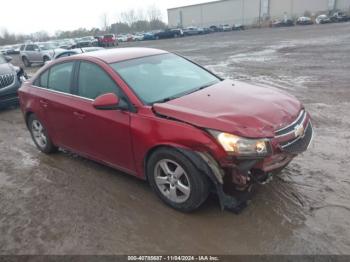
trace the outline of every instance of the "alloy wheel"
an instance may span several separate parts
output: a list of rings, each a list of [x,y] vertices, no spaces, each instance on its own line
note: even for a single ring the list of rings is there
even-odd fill
[[[178,203],[183,203],[190,197],[191,189],[190,181],[188,176],[185,170],[181,166],[181,165],[176,162],[172,160],[166,159],[162,159],[157,163],[155,167],[154,174],[155,182],[160,192],[168,199],[173,202]]]
[[[38,146],[43,149],[46,147],[47,143],[47,138],[44,132],[44,129],[41,123],[37,120],[33,120],[32,122],[32,126],[31,126],[34,139]]]

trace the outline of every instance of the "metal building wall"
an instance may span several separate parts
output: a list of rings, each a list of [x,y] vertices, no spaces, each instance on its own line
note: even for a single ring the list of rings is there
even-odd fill
[[[298,16],[302,15],[307,11],[312,12],[310,13],[315,13],[323,11],[327,11],[329,7],[329,0],[274,0],[270,0],[270,17],[273,18],[283,18],[283,17],[285,13],[290,17]]]
[[[311,13],[326,12],[333,9],[339,9],[345,11],[350,11],[350,0],[222,0],[222,1],[207,3],[185,7],[181,7],[168,10],[168,22],[170,27],[176,27],[181,25],[184,27],[193,26],[208,27],[212,25],[229,24],[240,24],[249,25],[257,23],[259,19],[259,15],[262,17],[269,15],[272,19],[279,18],[283,18],[285,13],[289,17],[301,16],[307,11]],[[267,10],[269,14],[265,14]]]
[[[208,3],[185,7],[176,8],[168,10],[168,16],[169,26],[174,27],[180,25],[184,27],[193,26],[198,26],[207,27],[212,25],[227,24],[233,25],[234,24],[251,24],[257,21],[259,16],[260,0],[226,0],[212,3]]]
[[[336,9],[338,9],[348,12],[350,12],[350,0],[336,0]]]

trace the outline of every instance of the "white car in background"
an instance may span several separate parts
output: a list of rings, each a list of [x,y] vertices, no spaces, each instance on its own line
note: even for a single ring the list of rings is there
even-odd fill
[[[144,39],[144,35],[142,34],[137,34],[133,35],[134,42],[135,41],[143,41]]]
[[[128,39],[127,35],[118,35],[117,38],[118,42],[127,42],[128,40]]]
[[[232,29],[232,27],[230,25],[226,24],[222,25],[220,25],[219,28],[219,30],[225,32],[233,30]]]

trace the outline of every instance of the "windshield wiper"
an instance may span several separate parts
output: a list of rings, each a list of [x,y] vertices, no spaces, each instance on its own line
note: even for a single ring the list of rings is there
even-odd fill
[[[159,103],[165,103],[170,101],[181,97],[184,96],[191,94],[206,88],[211,86],[217,82],[212,82],[208,84],[206,84],[198,88],[185,92],[182,93],[175,96],[173,96],[156,101],[152,104]]]

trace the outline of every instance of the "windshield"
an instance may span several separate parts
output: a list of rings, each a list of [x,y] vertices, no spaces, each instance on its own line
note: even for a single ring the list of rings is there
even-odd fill
[[[3,55],[0,54],[0,64],[2,64],[7,63]]]
[[[173,54],[163,54],[131,60],[111,64],[112,67],[128,84],[142,101],[147,104],[152,104],[158,102],[163,102],[183,96],[219,82],[220,79],[207,71],[183,58]]]
[[[41,50],[48,50],[58,48],[56,47],[58,46],[53,43],[42,43],[38,44]]]

